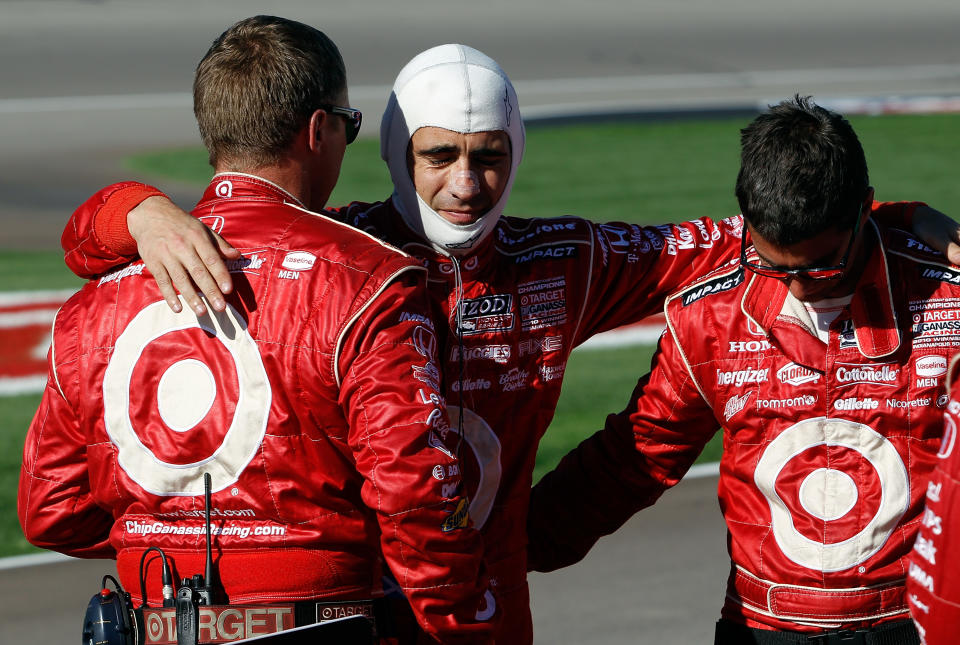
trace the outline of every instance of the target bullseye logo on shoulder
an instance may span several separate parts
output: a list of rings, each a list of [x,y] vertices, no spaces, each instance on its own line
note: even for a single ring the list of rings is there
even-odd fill
[[[256,452],[265,434],[272,392],[256,343],[248,333],[245,319],[233,308],[198,319],[187,307],[177,315],[162,300],[143,309],[120,334],[103,380],[104,420],[107,433],[118,450],[118,464],[130,478],[147,491],[159,495],[197,495],[203,493],[202,472],[210,472],[217,491],[233,484]]]

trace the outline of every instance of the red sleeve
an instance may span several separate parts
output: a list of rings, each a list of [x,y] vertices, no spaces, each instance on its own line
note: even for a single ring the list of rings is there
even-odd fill
[[[872,205],[871,213],[880,223],[913,232],[913,218],[917,208],[926,204],[922,202],[884,202],[874,201]]]
[[[114,184],[98,191],[74,211],[63,232],[61,242],[67,266],[78,276],[88,278],[101,274],[115,267],[128,262],[137,256],[137,247],[127,228],[126,217],[130,210],[149,197],[165,195],[157,189],[141,183],[129,181]]]
[[[581,343],[596,333],[638,321],[662,310],[664,300],[687,283],[728,261],[738,259],[743,218],[739,216],[716,222],[706,217],[684,223],[649,226],[621,223],[592,224],[592,232],[594,249],[587,298],[582,307],[582,317],[575,343]]]
[[[88,475],[87,443],[74,408],[64,395],[78,379],[75,358],[71,358],[68,335],[63,335],[63,345],[55,341],[48,356],[48,381],[38,410],[30,426],[25,442],[18,494],[18,514],[21,526],[28,541],[38,547],[58,551],[75,557],[112,558],[116,555],[108,540],[113,521],[112,515],[97,505],[91,493]]]
[[[365,479],[361,492],[365,504],[376,512],[382,533],[381,545],[387,564],[401,586],[424,630],[443,643],[481,642],[491,637],[496,604],[491,599],[482,566],[483,541],[473,527],[468,514],[469,501],[462,491],[456,431],[451,431],[440,387],[435,338],[425,315],[429,312],[422,272],[410,269],[389,285],[352,326],[338,362],[342,376],[341,403],[349,422],[351,446],[359,474]]]
[[[599,538],[616,530],[637,511],[653,504],[663,492],[681,479],[718,428],[713,412],[703,399],[686,369],[672,334],[662,336],[649,373],[640,379],[625,410],[608,418],[605,428],[583,442],[563,459],[556,469],[542,478],[532,490],[528,527],[528,557],[530,570],[549,571],[572,564],[582,559]]]
[[[960,623],[960,577],[956,573],[960,563],[960,551],[957,540],[960,535],[960,448],[957,444],[960,413],[960,384],[954,383],[944,419],[945,430],[936,465],[927,488],[926,505],[915,542],[908,559],[907,586],[910,609],[924,642],[928,645],[948,645],[956,642],[957,627]]]

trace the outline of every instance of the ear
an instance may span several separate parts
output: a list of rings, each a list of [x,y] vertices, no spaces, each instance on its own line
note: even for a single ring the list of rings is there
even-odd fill
[[[330,116],[327,112],[321,109],[317,109],[312,113],[307,127],[308,139],[308,146],[312,152],[318,152],[323,148],[325,141],[325,127]]]

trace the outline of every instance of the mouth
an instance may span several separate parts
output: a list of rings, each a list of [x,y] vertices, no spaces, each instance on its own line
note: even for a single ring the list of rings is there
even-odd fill
[[[483,215],[483,211],[473,210],[460,210],[438,209],[438,214],[450,223],[457,225],[467,225],[472,224],[479,220]]]

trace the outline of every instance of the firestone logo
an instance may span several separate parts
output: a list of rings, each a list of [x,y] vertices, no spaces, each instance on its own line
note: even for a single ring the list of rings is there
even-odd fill
[[[877,365],[868,365],[848,364],[836,369],[836,378],[838,382],[844,385],[864,384],[887,385],[895,384],[899,376],[900,370],[892,368],[891,364]]]

